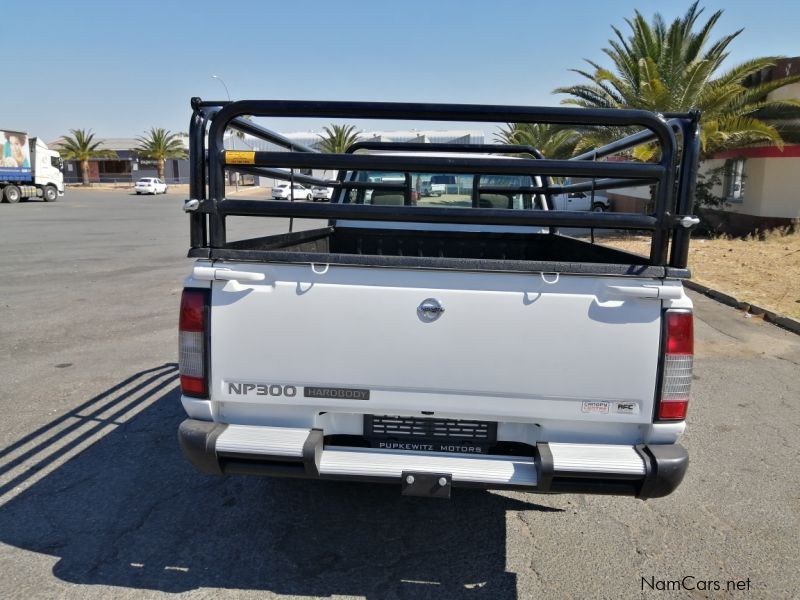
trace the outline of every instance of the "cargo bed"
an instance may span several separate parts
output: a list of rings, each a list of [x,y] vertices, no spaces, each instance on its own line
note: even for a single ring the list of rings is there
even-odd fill
[[[220,249],[200,248],[190,250],[189,257],[217,260],[339,264],[344,265],[484,271],[542,272],[684,279],[689,277],[688,269],[648,264],[647,257],[559,234],[455,231],[408,229],[361,228],[331,226],[315,229],[230,242]]]

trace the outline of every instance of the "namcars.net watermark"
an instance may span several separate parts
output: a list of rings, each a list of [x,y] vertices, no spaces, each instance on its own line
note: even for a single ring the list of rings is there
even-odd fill
[[[665,591],[669,592],[690,591],[728,592],[743,591],[751,591],[751,582],[750,578],[743,580],[724,580],[706,579],[691,575],[687,575],[683,577],[675,579],[658,579],[654,576],[647,577],[643,576],[640,579],[640,586],[642,591]]]

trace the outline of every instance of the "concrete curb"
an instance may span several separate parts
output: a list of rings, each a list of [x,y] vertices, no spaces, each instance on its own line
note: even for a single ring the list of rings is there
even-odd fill
[[[800,335],[800,321],[790,317],[782,315],[750,303],[739,300],[732,296],[690,280],[684,280],[683,282],[686,287],[692,290],[703,294],[721,303],[747,312],[755,316],[761,316],[766,321]]]

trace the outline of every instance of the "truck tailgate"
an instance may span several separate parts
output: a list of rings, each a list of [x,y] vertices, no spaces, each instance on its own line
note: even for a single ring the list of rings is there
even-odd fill
[[[487,420],[544,418],[634,423],[648,423],[652,418],[661,336],[661,301],[613,294],[612,285],[629,288],[660,283],[652,279],[504,273],[409,270],[317,265],[226,263],[216,267],[265,275],[262,281],[213,281],[211,304],[211,398],[218,401],[312,406],[321,411],[381,414],[457,413]],[[445,311],[428,318],[417,310],[426,299],[436,300]]]

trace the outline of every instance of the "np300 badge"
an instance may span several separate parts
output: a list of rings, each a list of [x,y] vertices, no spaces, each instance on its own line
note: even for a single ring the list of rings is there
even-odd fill
[[[297,396],[297,387],[290,385],[266,384],[238,383],[228,382],[228,394],[268,396],[279,397],[283,396],[291,398]]]

